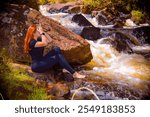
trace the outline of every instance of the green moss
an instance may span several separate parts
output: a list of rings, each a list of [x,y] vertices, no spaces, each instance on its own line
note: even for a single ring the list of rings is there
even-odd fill
[[[11,68],[9,65],[10,71],[5,73],[6,74],[3,74],[0,80],[0,82],[1,90],[5,90],[5,94],[3,95],[9,99],[18,99],[16,100],[24,99],[35,100],[39,100],[48,99],[48,98],[45,86],[39,86],[35,84],[34,79],[27,75],[25,71],[22,69],[11,69]]]
[[[43,100],[48,99],[45,89],[39,88],[38,91],[35,87],[33,90],[33,93],[30,95],[29,95],[28,99],[32,100],[36,99],[40,99]]]
[[[4,99],[10,99],[15,100],[13,99],[20,100],[25,99],[32,100],[39,100],[48,99],[47,93],[45,85],[40,85],[40,86],[36,84],[34,79],[28,75],[24,69],[15,69],[11,67],[10,61],[9,57],[6,52],[5,49],[1,49],[0,52],[0,93],[3,95]]]
[[[83,4],[82,11],[84,13],[91,13],[91,11],[96,10],[96,11],[101,10],[107,7],[107,6],[110,7],[109,5],[112,3],[111,0],[83,0]]]
[[[85,6],[89,6],[93,8],[97,7],[101,4],[102,0],[83,0],[83,2]]]
[[[83,0],[83,5],[84,5],[82,9],[82,12],[87,13],[89,13],[93,10],[99,9],[100,5],[101,7],[102,0]]]

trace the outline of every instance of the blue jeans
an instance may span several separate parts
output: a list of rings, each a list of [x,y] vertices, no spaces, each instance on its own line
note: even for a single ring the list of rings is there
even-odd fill
[[[34,72],[36,72],[41,73],[46,71],[55,65],[58,64],[62,67],[69,71],[72,75],[75,71],[69,64],[65,58],[64,57],[62,53],[61,52],[60,48],[56,47],[52,49],[53,50],[49,52],[44,56],[43,57],[43,58],[39,60],[32,61],[32,63],[31,67]]]

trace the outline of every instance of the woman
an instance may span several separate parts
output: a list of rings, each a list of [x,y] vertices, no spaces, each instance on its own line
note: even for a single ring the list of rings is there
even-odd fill
[[[26,35],[24,43],[24,51],[25,53],[29,53],[32,59],[32,63],[31,65],[32,71],[36,72],[41,73],[46,71],[56,64],[58,64],[64,68],[72,74],[74,78],[85,78],[85,75],[82,75],[77,72],[71,67],[62,54],[60,48],[56,47],[54,48],[48,53],[44,56],[43,55],[44,47],[48,45],[48,43],[52,41],[52,39],[49,35],[44,32],[43,31],[41,26],[36,27],[36,25],[31,25],[28,29]]]

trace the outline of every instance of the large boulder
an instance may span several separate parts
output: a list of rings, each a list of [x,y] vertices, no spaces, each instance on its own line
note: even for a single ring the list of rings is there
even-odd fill
[[[114,34],[114,40],[112,44],[114,48],[116,48],[117,51],[121,52],[132,53],[133,52],[131,46],[132,45],[134,44],[129,37],[128,37],[122,33],[121,32],[117,32],[115,33]]]
[[[108,15],[108,11],[107,13],[105,9],[104,10],[98,11],[92,11],[91,15],[93,16],[91,17],[95,17],[97,22],[98,22],[99,25],[107,25],[112,19],[112,15],[109,13]]]
[[[94,26],[81,14],[76,14],[72,17],[72,21],[75,22],[80,26]]]
[[[60,47],[64,55],[69,62],[75,64],[83,64],[89,62],[92,58],[91,52],[90,50],[90,46],[86,40],[85,40],[80,36],[70,31],[64,27],[59,23],[47,17],[41,15],[41,13],[24,5],[10,5],[5,7],[5,11],[1,12],[0,15],[0,21],[1,19],[0,28],[0,48],[6,47],[5,48],[7,49],[10,56],[13,60],[18,61],[25,62],[29,62],[31,61],[29,56],[24,54],[23,53],[23,44],[26,32],[29,25],[34,23],[38,24],[39,22],[42,26],[44,31],[48,33],[52,38],[54,40],[50,44],[45,51],[46,54],[50,50],[51,46],[55,46]]]
[[[106,25],[108,21],[107,22],[107,17],[100,12],[95,16],[97,17],[95,17],[99,25]],[[96,12],[93,12],[93,16],[94,14]]]
[[[109,8],[105,8],[100,11],[92,11],[92,17],[95,17],[99,25],[112,25],[112,24],[116,26],[114,27],[122,27],[124,25],[125,19],[126,19],[130,16],[126,14],[121,13],[123,12],[114,11],[113,13],[112,9],[110,10]]]
[[[132,34],[133,35],[136,37],[141,45],[146,44],[150,44],[150,26],[145,26],[141,27],[133,29]]]
[[[82,37],[87,39],[90,40],[96,40],[100,38],[101,37],[100,32],[100,28],[92,27],[84,27],[84,28],[81,33],[81,35]]]

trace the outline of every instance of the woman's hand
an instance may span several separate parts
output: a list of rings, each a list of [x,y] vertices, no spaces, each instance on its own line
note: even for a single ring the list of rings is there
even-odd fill
[[[43,32],[43,30],[40,24],[37,28],[37,30],[41,35]]]

